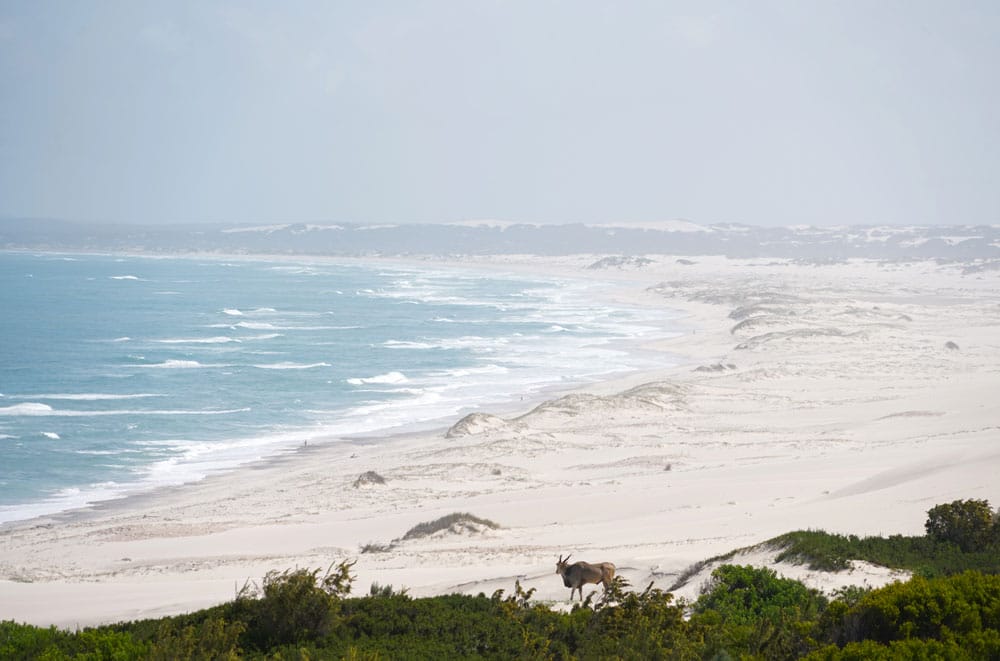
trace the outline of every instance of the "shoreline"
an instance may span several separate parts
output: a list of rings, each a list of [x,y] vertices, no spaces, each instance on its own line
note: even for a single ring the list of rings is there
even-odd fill
[[[154,497],[158,493],[181,489],[201,481],[293,457],[301,451],[303,444],[323,445],[371,440],[379,441],[416,435],[434,435],[445,432],[458,418],[442,413],[442,417],[389,426],[371,431],[339,432],[327,425],[290,429],[287,433],[301,435],[300,441],[279,443],[263,448],[263,456],[247,459],[184,482],[148,485],[143,479],[124,480],[114,494],[72,498],[83,504],[63,503],[62,492],[69,491],[89,493],[94,490],[87,487],[63,489],[49,498],[10,506],[11,510],[18,509],[33,513],[0,521],[0,534],[9,527],[44,519],[68,520],[78,516],[85,517],[96,511],[125,507],[134,499]],[[460,261],[442,261],[438,258],[423,259],[311,256],[271,254],[249,255],[213,253],[188,253],[166,254],[133,252],[125,253],[47,251],[6,251],[50,256],[87,255],[109,258],[121,256],[152,259],[204,260],[214,262],[245,261],[263,264],[330,265],[398,269],[402,272],[415,269],[431,273],[444,271],[460,274],[493,274],[500,278],[532,279],[538,274],[533,270],[516,272],[493,264],[471,264]],[[596,377],[582,375],[526,390],[518,399],[518,393],[497,392],[498,400],[466,406],[469,411],[484,409],[511,415],[556,396],[599,382],[642,371],[642,368],[624,368],[620,371]],[[537,278],[554,287],[583,283],[593,289],[594,280],[572,272],[557,274],[547,273]],[[632,355],[649,354],[635,339],[618,339],[608,346]],[[631,301],[627,307],[646,308]]]
[[[647,348],[688,358],[677,365],[539,395],[540,404],[491,412],[496,427],[448,439],[441,429],[312,446],[194,483],[108,503],[74,518],[44,517],[0,526],[0,618],[69,627],[195,610],[233,597],[233,585],[276,568],[327,566],[331,561],[357,557],[355,594],[364,594],[371,582],[407,587],[414,596],[511,588],[515,579],[538,589],[537,598],[561,603],[567,596],[551,569],[557,554],[571,551],[577,559],[614,561],[634,587],[653,581],[663,589],[689,564],[796,529],[812,527],[853,534],[919,534],[928,507],[960,498],[986,498],[1000,505],[1000,491],[993,478],[1000,466],[1000,410],[990,397],[1000,386],[1000,275],[963,276],[950,266],[924,262],[909,266],[858,261],[834,265],[802,265],[783,260],[733,260],[698,256],[687,266],[665,256],[644,269],[587,272],[588,257],[505,257],[410,262],[594,279],[613,284],[612,296],[683,312],[672,321],[684,332]],[[386,553],[360,553],[362,545],[399,539],[413,524],[461,510],[499,522],[497,531],[455,532],[399,544]],[[364,471],[373,469],[388,480],[385,486],[353,486]],[[730,315],[747,305],[759,307],[747,325]]]

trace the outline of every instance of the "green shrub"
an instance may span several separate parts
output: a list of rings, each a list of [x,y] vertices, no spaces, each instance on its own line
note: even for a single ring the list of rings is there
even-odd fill
[[[116,661],[128,661],[148,658],[149,645],[136,641],[131,634],[103,628],[87,629],[73,633],[59,630],[54,627],[45,628],[5,621],[0,623],[0,659],[41,659],[54,661],[64,659],[86,659]]]
[[[229,623],[225,619],[212,617],[203,621],[200,626],[189,625],[180,629],[174,627],[169,621],[165,621],[147,658],[151,661],[192,661],[204,659],[211,659],[219,661],[231,661],[242,658],[239,641],[246,628],[242,622]]]
[[[766,658],[795,658],[809,649],[811,644],[809,637],[815,621],[827,605],[827,600],[818,591],[808,588],[799,581],[779,577],[773,570],[748,566],[723,565],[713,572],[711,581],[694,605],[694,615],[690,623],[700,629],[708,652],[715,653],[762,655]]]
[[[860,560],[887,567],[909,570],[915,574],[927,577],[944,576],[974,570],[990,574],[1000,572],[1000,555],[994,550],[967,552],[950,542],[943,542],[929,536],[858,537],[853,535],[845,536],[819,531],[794,531],[769,540],[766,544],[781,549],[775,560],[803,564],[817,571],[839,571],[847,568],[852,560]]]
[[[58,630],[54,627],[44,628],[23,624],[19,624],[12,621],[0,621],[0,659],[25,659],[41,657],[46,650],[58,648],[61,639],[65,637],[65,633]]]
[[[929,579],[917,576],[905,583],[895,583],[870,592],[859,599],[855,605],[829,609],[822,624],[826,640],[841,645],[869,640],[882,644],[904,639],[949,640],[956,637],[977,636],[989,631],[1000,632],[1000,576],[988,576],[972,571],[953,576]]]
[[[925,528],[928,536],[938,541],[953,543],[966,552],[984,551],[997,543],[997,526],[994,519],[994,513],[987,500],[968,500],[956,500],[951,503],[938,505],[929,510]]]
[[[233,617],[246,623],[246,639],[249,644],[263,651],[271,647],[317,640],[332,634],[339,624],[340,599],[350,593],[352,577],[349,572],[354,563],[342,562],[336,568],[332,565],[321,578],[319,569],[270,572],[265,576],[259,589],[244,591],[232,605]]]

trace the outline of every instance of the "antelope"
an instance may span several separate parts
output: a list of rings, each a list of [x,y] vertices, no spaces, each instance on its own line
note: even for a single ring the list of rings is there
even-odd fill
[[[582,561],[578,561],[572,564],[568,564],[571,555],[567,555],[564,560],[560,554],[556,567],[556,573],[562,576],[564,585],[571,588],[571,601],[574,593],[578,590],[582,602],[582,586],[589,583],[601,583],[606,591],[615,575],[616,568],[613,563],[605,562],[593,564]]]

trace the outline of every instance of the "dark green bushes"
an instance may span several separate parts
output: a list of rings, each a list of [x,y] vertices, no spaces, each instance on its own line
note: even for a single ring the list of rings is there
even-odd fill
[[[811,569],[822,571],[840,571],[848,568],[851,560],[861,560],[882,566],[906,570],[925,577],[945,576],[972,570],[990,574],[1000,573],[1000,551],[997,547],[965,551],[955,543],[927,536],[858,537],[853,535],[846,536],[817,531],[795,531],[770,540],[767,544],[781,549],[775,560],[807,565]]]
[[[958,500],[951,503],[938,505],[929,510],[925,527],[928,537],[939,542],[952,543],[965,552],[997,551],[1000,544],[1000,521],[986,500],[970,500]]]
[[[342,598],[350,594],[352,577],[349,572],[354,563],[343,562],[332,566],[320,577],[320,569],[277,572],[269,572],[258,589],[246,589],[231,605],[229,619],[246,623],[245,643],[257,649],[265,650],[278,646],[318,641],[333,634],[343,623],[341,612]]]
[[[705,591],[694,604],[692,624],[702,629],[706,651],[717,655],[742,653],[765,658],[796,658],[814,646],[810,635],[818,616],[826,607],[828,600],[817,591],[808,588],[798,581],[779,577],[772,569],[723,565],[715,570]]]
[[[152,645],[137,640],[128,633],[105,629],[91,629],[73,633],[58,630],[54,627],[42,628],[6,621],[0,623],[0,659],[20,660],[37,659],[54,660],[69,659],[94,659],[124,661],[148,658]]]
[[[457,595],[418,599],[390,591],[361,598],[346,598],[346,589],[332,590],[317,570],[276,573],[256,597],[245,595],[230,604],[180,617],[122,624],[73,633],[0,622],[0,658],[7,659],[401,659],[793,659],[829,660],[872,659],[1000,659],[1000,577],[971,572],[943,578],[917,578],[873,591],[850,590],[830,601],[796,581],[780,578],[772,570],[725,566],[717,569],[707,590],[685,616],[686,605],[675,603],[671,595],[650,586],[638,593],[619,581],[607,598],[563,614],[536,602],[518,585],[508,598],[499,590],[493,597]]]
[[[929,579],[916,577],[905,583],[895,583],[865,594],[852,605],[834,601],[816,624],[821,638],[833,644],[814,653],[809,659],[901,658],[1000,659],[1000,576],[969,571],[955,576]],[[892,652],[901,656],[888,656]]]
[[[675,603],[672,595],[650,586],[638,593],[619,576],[597,602],[591,596],[567,614],[532,601],[533,593],[516,584],[511,595],[452,595],[417,600],[388,586],[376,586],[366,598],[350,598],[352,563],[333,564],[324,574],[319,569],[270,572],[259,586],[248,586],[233,602],[177,617],[123,623],[74,633],[0,621],[0,659],[345,659],[373,661],[377,659],[807,659],[819,661],[874,659],[1000,659],[1000,560],[990,537],[981,535],[984,519],[979,501],[955,501],[950,509],[931,509],[927,537],[859,538],[800,531],[778,538],[789,559],[835,569],[859,558],[886,565],[918,568],[916,578],[874,590],[847,588],[830,599],[769,569],[724,565],[718,568],[695,604]],[[973,564],[985,571],[960,571]]]

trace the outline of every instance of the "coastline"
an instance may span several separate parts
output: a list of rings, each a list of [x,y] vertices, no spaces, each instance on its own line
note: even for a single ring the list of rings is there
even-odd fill
[[[1000,490],[992,476],[1000,469],[1000,412],[992,397],[1000,387],[1000,275],[964,276],[954,267],[926,262],[903,265],[856,261],[832,265],[795,264],[787,260],[657,259],[649,266],[589,272],[583,268],[599,256],[557,258],[511,257],[386,262],[496,269],[538,275],[597,279],[614,284],[619,301],[680,309],[683,334],[649,348],[686,357],[682,364],[587,385],[568,398],[546,393],[543,401],[491,412],[504,422],[493,430],[449,438],[440,429],[371,440],[319,444],[194,483],[106,504],[84,512],[16,522],[0,528],[0,618],[69,627],[189,611],[233,598],[234,587],[274,569],[327,566],[338,559],[357,558],[355,593],[365,593],[372,582],[407,587],[413,596],[512,589],[514,580],[538,589],[537,598],[563,602],[566,592],[551,571],[556,555],[572,552],[577,559],[612,560],[635,587],[654,582],[665,589],[689,564],[796,529],[810,527],[859,534],[919,534],[928,507],[959,498],[986,498],[1000,505]],[[414,525],[458,510],[498,521],[500,530],[447,534],[398,544],[386,553],[359,553],[361,545],[396,540]],[[352,486],[369,469],[387,478],[385,486]],[[760,309],[743,320],[729,318],[736,309],[753,304]]]
[[[430,433],[450,426],[456,417],[486,407],[501,413],[513,412],[529,403],[538,403],[550,396],[610,375],[642,369],[642,351],[635,350],[636,341],[628,332],[634,329],[643,335],[651,329],[642,326],[662,328],[658,312],[654,322],[643,324],[644,311],[639,310],[634,323],[615,330],[608,322],[608,313],[622,308],[614,305],[605,305],[594,290],[593,282],[579,277],[569,279],[553,277],[537,278],[504,270],[487,269],[465,264],[436,264],[421,260],[383,260],[267,255],[180,254],[171,256],[138,254],[109,255],[101,253],[85,253],[90,257],[98,257],[107,262],[126,262],[125,270],[134,269],[141,275],[114,276],[114,280],[134,279],[155,282],[171,275],[157,268],[152,276],[144,270],[148,260],[155,262],[166,261],[179,265],[181,271],[187,271],[184,262],[190,262],[193,269],[222,268],[228,272],[239,260],[245,260],[252,269],[298,273],[308,271],[308,275],[324,275],[367,271],[378,285],[377,290],[361,289],[375,297],[421,302],[425,296],[431,304],[438,300],[434,289],[438,280],[455,281],[461,292],[453,300],[460,302],[466,295],[460,283],[496,280],[502,282],[509,280],[514,288],[525,288],[524,295],[533,302],[523,304],[528,310],[535,301],[553,309],[552,313],[570,328],[559,327],[546,312],[518,314],[523,302],[518,298],[510,298],[510,313],[502,298],[497,299],[496,308],[502,310],[503,322],[514,320],[531,325],[531,333],[540,333],[529,341],[518,338],[519,333],[490,342],[492,335],[513,332],[503,329],[516,327],[503,325],[483,332],[483,326],[464,326],[460,324],[444,326],[439,339],[437,330],[413,329],[420,335],[427,333],[427,344],[414,342],[412,347],[423,351],[386,351],[384,355],[369,359],[374,371],[368,372],[369,364],[358,365],[359,372],[337,370],[352,361],[344,361],[337,351],[319,349],[310,359],[276,364],[257,365],[268,360],[247,359],[242,367],[289,369],[321,367],[335,369],[309,370],[309,375],[327,371],[333,374],[325,384],[343,384],[341,390],[378,393],[363,396],[361,401],[346,402],[340,391],[330,394],[323,383],[314,381],[303,391],[318,394],[311,399],[305,398],[285,402],[279,397],[284,388],[277,386],[271,396],[279,409],[269,414],[267,406],[236,399],[230,399],[227,413],[258,412],[255,419],[231,422],[237,431],[231,444],[224,431],[204,438],[219,442],[220,449],[202,453],[200,446],[194,460],[189,461],[187,447],[179,448],[158,464],[172,464],[176,456],[178,468],[131,462],[135,471],[121,476],[104,471],[88,480],[79,476],[75,484],[47,484],[48,496],[43,492],[34,500],[0,507],[0,529],[9,523],[77,511],[85,512],[96,506],[105,507],[108,502],[123,502],[132,497],[198,481],[204,477],[263,462],[295,452],[303,445],[363,438],[383,438],[399,434]],[[194,347],[213,349],[220,343],[235,343],[283,337],[277,333],[260,337],[235,334],[239,326],[271,328],[274,323],[291,324],[287,330],[292,330],[297,322],[276,322],[272,319],[242,320],[244,312],[232,309],[231,299],[214,299],[207,307],[225,313],[212,327],[229,336],[190,340],[180,329],[175,333],[161,331],[162,339],[146,340],[156,348],[133,348],[128,358],[139,363],[146,362],[143,350],[155,352],[161,348],[182,347],[179,353],[164,353],[166,359],[182,355],[183,360],[166,360],[166,363],[188,363],[182,367],[230,368],[221,361],[212,352],[191,353],[184,350],[188,342],[195,342]],[[587,361],[574,361],[563,365],[546,359],[554,354],[551,348],[576,347],[596,359],[590,366]],[[465,353],[468,360],[452,370],[448,368],[448,358],[435,361],[420,358],[418,366],[411,365],[410,356],[435,354],[449,356],[452,348]],[[0,393],[0,401],[12,403],[29,400],[30,396],[18,393],[42,392],[16,380],[7,384],[5,391],[12,399]],[[272,371],[229,387],[235,391],[250,391],[259,383],[266,387],[269,375],[299,374],[297,372]],[[353,333],[355,342],[376,342],[379,346],[409,348],[410,342],[399,342],[394,335],[381,346],[382,337],[372,338],[361,330]],[[29,403],[20,407],[44,410],[59,406],[62,399],[84,399],[83,394],[44,396],[56,400],[43,404]],[[45,261],[59,262],[73,254],[71,261],[91,262],[80,253],[52,253],[32,254]],[[120,430],[106,430],[102,435],[99,429],[83,440],[98,444],[121,434]],[[261,299],[280,307],[285,292],[273,293]],[[205,306],[200,294],[188,292],[188,306]],[[31,475],[31,468],[14,461],[14,474]],[[73,393],[89,391],[90,382],[73,382]],[[49,438],[58,437],[57,432],[76,435],[73,427],[46,432]],[[203,440],[196,425],[181,437]],[[4,414],[20,415],[19,407],[4,405]],[[237,446],[246,445],[249,450],[226,452],[227,444]],[[585,339],[575,342],[571,339],[577,330],[579,323]],[[139,344],[143,343],[142,331],[133,328],[126,335],[136,335]],[[398,387],[400,394],[381,394],[392,392],[396,381],[406,383],[406,388]],[[52,414],[86,415],[86,412],[59,410]],[[121,340],[132,344],[133,337],[116,337],[115,348]],[[484,301],[492,301],[492,291],[483,289]],[[334,345],[325,338],[317,338],[318,346]],[[278,311],[262,307],[248,314]],[[20,316],[31,320],[36,314],[29,310]],[[110,338],[118,328],[110,325],[106,332]],[[14,426],[15,432],[22,437],[29,432]],[[89,395],[95,399],[119,398],[105,395]],[[415,278],[419,286],[428,283],[425,287],[411,286],[410,281]],[[199,373],[182,371],[169,374],[181,375]],[[9,492],[18,494],[16,481]],[[180,295],[186,292],[154,292],[156,294],[167,293]],[[497,356],[499,363],[491,363],[491,355]],[[186,402],[172,406],[180,411]],[[364,385],[370,383],[381,384],[387,378],[387,385]],[[17,346],[17,337],[12,337],[12,345]],[[199,407],[195,404],[192,409],[200,414]],[[408,338],[404,329],[399,337]],[[614,364],[620,357],[624,360],[621,364]],[[103,342],[98,337],[88,341]],[[208,455],[214,462],[208,462],[204,455]],[[118,357],[107,357],[112,363]],[[173,367],[166,364],[151,367]],[[270,353],[261,349],[261,356]],[[335,315],[327,310],[323,315]],[[283,416],[282,411],[294,413]],[[475,283],[470,288],[480,289]],[[307,340],[302,346],[311,346]],[[157,397],[166,396],[158,391]],[[125,414],[129,411],[112,411]],[[100,414],[113,413],[102,410]]]

